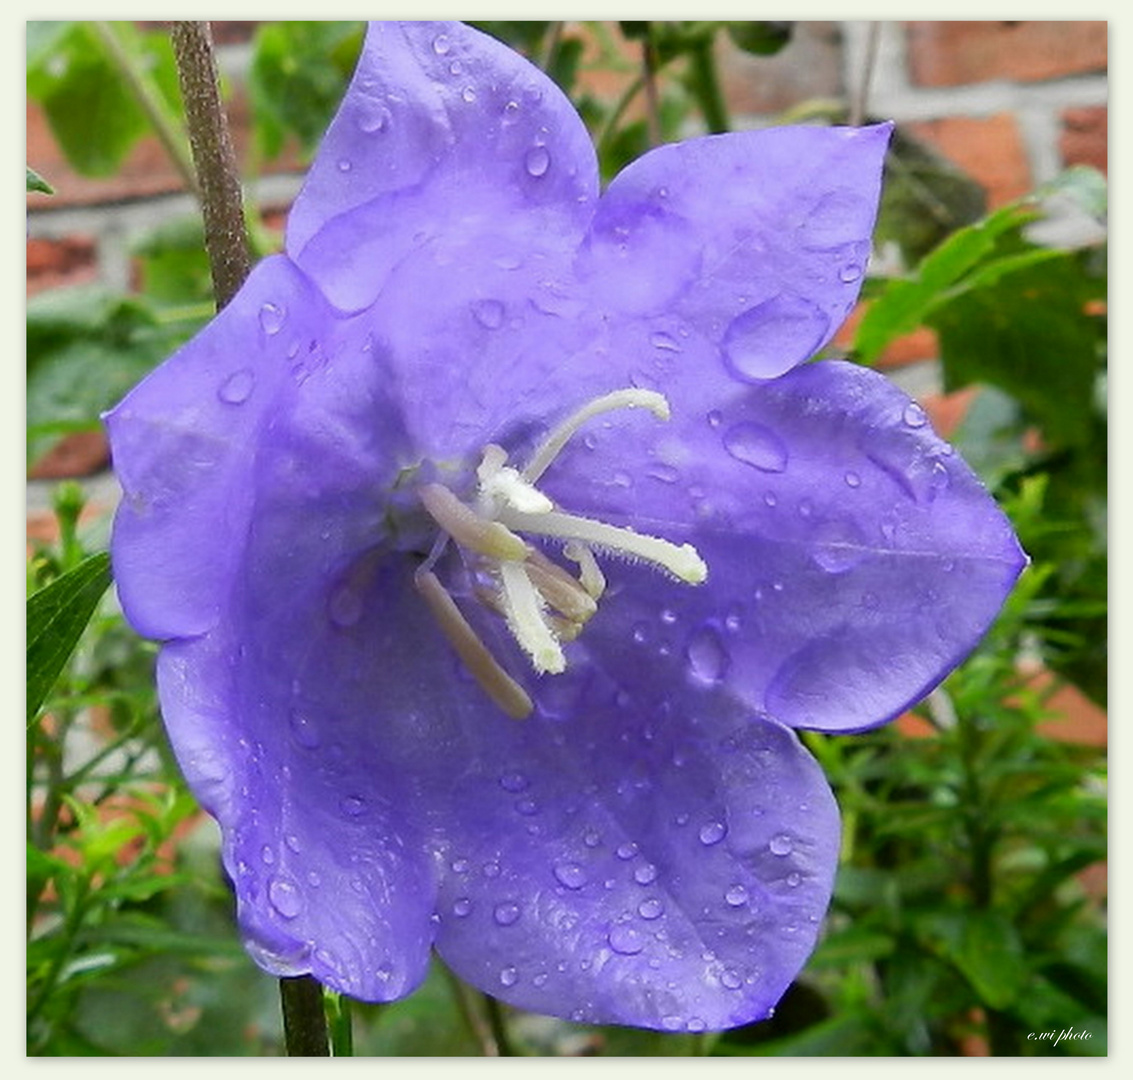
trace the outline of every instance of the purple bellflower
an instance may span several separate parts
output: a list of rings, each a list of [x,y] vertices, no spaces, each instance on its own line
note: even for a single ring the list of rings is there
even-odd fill
[[[929,429],[924,412],[879,374],[842,361],[812,361],[855,303],[868,254],[889,128],[789,127],[693,139],[646,153],[599,194],[595,149],[564,94],[512,50],[464,25],[372,24],[356,73],[289,218],[285,253],[262,261],[231,304],[106,417],[123,494],[111,547],[122,606],[137,631],[162,642],[157,675],[165,725],[192,790],[220,824],[243,937],[256,962],[272,974],[305,974],[358,999],[387,1002],[415,989],[434,949],[461,978],[517,1007],[576,1020],[686,1031],[726,1028],[766,1017],[812,951],[831,892],[840,841],[838,811],[825,779],[792,728],[851,733],[887,722],[925,694],[975,647],[1026,562],[1009,525],[967,466]]]

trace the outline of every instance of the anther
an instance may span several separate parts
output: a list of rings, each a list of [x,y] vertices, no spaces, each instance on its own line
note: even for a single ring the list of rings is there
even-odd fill
[[[533,703],[523,688],[503,670],[460,611],[452,597],[431,571],[419,572],[415,575],[415,586],[425,600],[438,625],[465,667],[489,697],[508,715],[516,719],[525,719],[533,710]]]
[[[421,500],[425,508],[443,530],[460,546],[490,558],[508,560],[524,560],[528,553],[528,545],[500,522],[483,518],[462,502],[447,488],[440,484],[432,483],[423,486],[420,490]]]

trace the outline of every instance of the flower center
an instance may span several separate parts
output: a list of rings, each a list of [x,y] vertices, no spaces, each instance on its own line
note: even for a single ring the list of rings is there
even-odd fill
[[[500,615],[538,674],[563,672],[567,665],[563,644],[575,639],[596,611],[606,585],[595,551],[643,562],[688,584],[700,584],[707,578],[707,567],[692,544],[679,545],[623,527],[564,512],[536,485],[580,426],[597,415],[624,408],[646,408],[661,420],[670,417],[668,401],[656,392],[633,388],[608,393],[589,402],[552,431],[521,470],[509,464],[506,451],[493,443],[485,447],[477,472],[477,491],[469,503],[438,482],[420,488],[420,501],[441,530],[431,552],[416,572],[415,585],[462,662],[486,693],[508,714],[521,719],[532,713],[532,700],[520,684],[502,668],[433,571],[449,542],[455,543],[475,573],[480,601]],[[531,545],[523,536],[543,537],[563,542],[563,556],[576,567],[570,572]]]

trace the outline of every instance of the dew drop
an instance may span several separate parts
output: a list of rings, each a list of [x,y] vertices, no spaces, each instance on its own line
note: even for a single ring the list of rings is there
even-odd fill
[[[904,423],[909,427],[914,428],[919,428],[925,426],[927,422],[927,415],[925,411],[921,406],[914,402],[910,402],[906,406],[903,412],[902,418]]]
[[[470,912],[472,908],[472,901],[466,897],[460,897],[453,902],[452,909],[453,914],[458,917],[466,917]]]
[[[765,472],[780,473],[786,469],[789,458],[787,447],[776,433],[765,426],[745,421],[730,428],[723,437],[724,446],[730,456],[736,460]]]
[[[726,989],[735,990],[740,989],[743,984],[743,979],[735,969],[727,968],[722,973],[720,977],[720,982]]]
[[[776,494],[770,491],[766,491],[763,496],[763,501],[769,508],[773,508],[777,505],[778,501]]]
[[[611,948],[616,952],[623,955],[637,955],[644,949],[644,940],[641,933],[631,925],[624,923],[620,923],[612,926],[608,934],[608,941]]]
[[[503,324],[505,316],[505,306],[498,300],[489,298],[474,301],[471,306],[472,313],[477,322],[486,329],[495,330],[500,328]]]
[[[661,1021],[662,1029],[674,1032],[682,1029],[684,1025],[683,1018],[677,1015],[667,1015],[662,1017]]]
[[[690,672],[696,680],[708,684],[719,682],[726,674],[730,664],[730,657],[718,632],[712,625],[705,624],[693,632],[686,647],[686,654]]]
[[[337,167],[339,171],[345,173],[351,171],[353,166],[351,160],[343,158],[337,162]]]
[[[287,919],[293,919],[301,913],[303,906],[303,897],[293,883],[276,877],[271,883],[268,891],[269,901],[274,909],[283,917]]]
[[[701,827],[699,831],[699,838],[702,844],[706,846],[711,846],[720,842],[726,834],[727,830],[726,826],[722,822],[716,821],[710,821]]]
[[[259,321],[262,329],[269,337],[277,334],[282,328],[286,320],[286,309],[281,305],[268,302],[262,305],[259,314]]]
[[[554,865],[553,872],[555,877],[564,887],[574,890],[580,889],[585,885],[587,878],[585,870],[578,863],[568,862]]]
[[[661,350],[673,352],[680,351],[680,344],[669,334],[663,331],[653,332],[650,338],[650,342],[653,347]]]
[[[546,175],[550,167],[551,159],[549,150],[544,145],[536,145],[528,150],[525,156],[524,162],[527,173],[534,178],[540,178]]]
[[[745,905],[748,899],[748,893],[745,886],[737,883],[731,886],[725,891],[724,898],[726,903],[732,907],[739,907]]]
[[[361,598],[356,591],[348,586],[340,586],[332,592],[328,602],[328,614],[331,621],[341,628],[348,628],[355,625],[360,621],[363,610],[363,606]]]
[[[539,811],[539,805],[535,800],[529,797],[524,797],[516,801],[515,806],[516,811],[521,815],[530,817],[536,815]]]
[[[772,838],[769,844],[769,849],[771,853],[777,856],[786,856],[792,853],[793,845],[791,838],[785,834],[779,834]]]
[[[583,835],[583,843],[589,848],[594,848],[600,845],[601,841],[601,836],[596,830],[588,829]]]
[[[358,118],[358,127],[365,134],[374,134],[384,130],[389,122],[390,118],[389,110],[383,105],[375,103],[363,109]]]
[[[707,1026],[705,1021],[698,1017],[690,1017],[685,1026],[686,1031],[693,1033],[700,1033],[705,1031]]]
[[[514,924],[520,919],[520,910],[517,904],[509,901],[498,904],[495,908],[493,914],[494,921],[500,926],[509,926]]]
[[[655,897],[651,897],[642,901],[638,906],[637,912],[641,918],[647,920],[654,920],[660,917],[664,911],[664,905],[661,899]]]
[[[433,51],[436,55],[441,56],[448,54],[451,48],[451,44],[446,35],[437,35],[432,44]]]
[[[275,855],[273,850],[269,847],[265,845],[261,851],[261,857],[263,862],[268,865],[274,864],[275,859]]]
[[[250,369],[244,368],[233,373],[222,383],[218,391],[218,396],[221,401],[228,404],[239,405],[248,400],[254,388],[255,376]]]
[[[319,887],[321,884],[321,877],[317,872],[312,870],[307,873],[307,882],[313,887]]]
[[[638,853],[638,847],[636,843],[629,841],[618,846],[616,853],[617,857],[623,861],[631,859]]]
[[[513,793],[519,793],[528,789],[530,785],[530,781],[525,775],[515,772],[503,774],[499,780],[500,786],[506,791]]]
[[[797,872],[793,871],[787,875],[786,880],[789,887],[798,887],[801,882],[801,875]]]
[[[779,376],[814,353],[826,337],[830,324],[827,315],[811,302],[793,293],[782,293],[749,309],[732,320],[725,332],[722,345],[725,362],[733,376],[744,381],[761,381]]]
[[[840,270],[839,275],[840,280],[847,285],[859,281],[862,276],[862,268],[859,264],[851,263],[845,266]]]
[[[343,814],[349,817],[358,817],[364,812],[366,805],[365,800],[359,796],[351,795],[343,798],[340,802],[339,806]]]
[[[463,102],[470,104],[476,101],[476,93],[473,87],[467,86],[462,90],[461,95]]]
[[[712,410],[706,415],[706,419],[710,427],[714,428],[718,428],[722,421],[722,415],[720,411],[716,410]]]
[[[659,872],[657,867],[649,862],[636,868],[633,875],[636,882],[642,885],[648,885],[655,881]]]
[[[499,981],[503,986],[508,987],[515,985],[519,978],[517,969],[513,966],[509,965],[500,970],[499,977]]]
[[[850,487],[855,489],[861,486],[861,478],[859,474],[853,471],[847,471],[844,476],[845,483]]]

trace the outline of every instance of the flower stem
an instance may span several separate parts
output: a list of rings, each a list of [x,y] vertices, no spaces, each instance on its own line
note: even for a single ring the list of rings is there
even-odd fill
[[[701,110],[708,130],[712,133],[722,133],[731,130],[726,107],[717,76],[714,57],[712,39],[707,39],[694,45],[689,53],[690,61],[690,84]]]
[[[279,978],[286,1048],[288,1056],[330,1056],[326,1018],[323,1001],[323,991],[321,985],[309,975]]]
[[[486,994],[483,997],[487,1017],[498,1052],[500,1057],[517,1056],[511,1041],[507,1029],[502,1007],[498,1000]]]
[[[205,244],[209,259],[217,308],[223,308],[244,282],[251,268],[249,241],[244,216],[241,188],[232,144],[219,93],[216,64],[208,22],[180,21],[174,24],[171,35],[185,109],[191,150],[197,173],[204,224]]]

